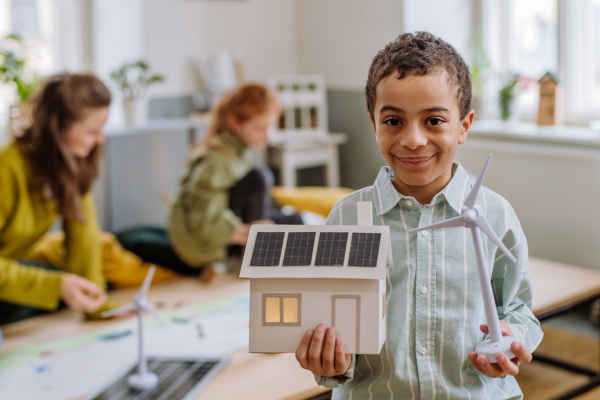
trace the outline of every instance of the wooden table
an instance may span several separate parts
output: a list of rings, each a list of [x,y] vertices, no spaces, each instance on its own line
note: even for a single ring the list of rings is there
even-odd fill
[[[559,315],[579,305],[600,297],[600,272],[598,271],[530,257],[530,268],[533,291],[533,312],[540,321]],[[577,373],[589,376],[590,380],[585,384],[556,397],[552,400],[568,400],[580,395],[600,385],[600,371],[593,370],[571,363],[534,353],[534,360]],[[566,355],[563,359],[569,359]]]
[[[200,394],[198,400],[258,399],[271,400],[303,400],[324,393],[327,389],[317,386],[311,373],[300,368],[293,354],[250,354],[244,349],[230,355],[231,360]],[[4,337],[2,352],[21,345],[57,339],[93,330],[116,323],[113,321],[83,322],[79,314],[66,310],[50,315],[37,317],[4,326],[2,330]],[[218,277],[208,285],[192,278],[184,278],[169,282],[153,285],[149,293],[149,298],[152,303],[163,302],[166,306],[158,312],[172,311],[176,306],[187,306],[249,291],[249,281],[232,276],[227,275]],[[125,303],[130,302],[137,289],[113,291],[112,298]]]
[[[249,354],[246,349],[231,354],[231,360],[198,397],[197,400],[222,399],[303,400],[324,393],[328,390],[317,386],[311,373],[300,368],[297,363],[293,354]],[[540,319],[548,318],[593,298],[600,297],[600,272],[530,257],[531,276],[534,294],[533,311]],[[11,324],[3,327],[4,341],[2,345],[2,352],[22,345],[62,338],[114,324],[115,321],[82,322],[80,314],[69,311],[62,311],[55,314],[37,317]],[[249,291],[249,281],[228,275],[217,277],[209,286],[192,277],[154,285],[148,294],[153,303],[161,302],[166,305],[160,312],[171,311],[177,303],[187,306]],[[136,289],[114,291],[112,297],[124,303],[131,301]],[[596,375],[598,371],[590,371]],[[564,399],[570,397],[558,397]]]

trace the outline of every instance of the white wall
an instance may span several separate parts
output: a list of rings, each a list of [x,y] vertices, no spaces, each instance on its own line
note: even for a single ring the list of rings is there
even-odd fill
[[[340,89],[363,89],[370,63],[378,51],[402,32],[402,0],[298,0],[298,72],[303,73],[317,73],[324,76],[328,87]]]
[[[263,80],[269,76],[279,74],[292,74],[296,72],[297,59],[296,38],[296,0],[202,1],[144,0],[144,36],[145,56],[155,70],[166,75],[168,79],[164,84],[156,85],[151,91],[150,95],[155,96],[182,95],[191,93],[198,88],[192,61],[194,57],[202,53],[208,56],[224,49],[241,51],[247,80]]]
[[[468,64],[469,61],[469,44],[471,39],[471,35],[473,19],[472,15],[473,9],[473,0],[403,0],[404,7],[403,22],[405,32],[421,31],[422,30],[427,31],[441,38],[455,47]]]

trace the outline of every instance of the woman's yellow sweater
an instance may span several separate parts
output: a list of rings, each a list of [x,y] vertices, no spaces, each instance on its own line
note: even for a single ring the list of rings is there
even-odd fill
[[[21,264],[17,261],[26,259],[29,252],[37,241],[49,230],[58,216],[56,201],[45,199],[41,191],[33,189],[34,175],[31,164],[15,142],[11,141],[0,145],[0,300],[51,310],[56,309],[59,303],[62,271],[50,271]],[[63,225],[65,240],[64,271],[76,274],[86,278],[104,288],[106,283],[101,269],[102,255],[95,206],[90,192],[82,197],[82,209],[86,222],[81,222],[64,218]]]

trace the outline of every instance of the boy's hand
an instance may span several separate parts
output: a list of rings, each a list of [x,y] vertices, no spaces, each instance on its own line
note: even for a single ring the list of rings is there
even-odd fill
[[[336,331],[334,327],[327,329],[325,325],[319,324],[315,331],[309,329],[303,337],[296,351],[296,358],[302,368],[309,370],[315,375],[319,375],[329,377],[346,373],[351,363],[351,354],[344,354],[342,339],[336,339]]]
[[[515,354],[515,358],[509,360],[505,354],[501,353],[496,356],[497,363],[490,363],[486,356],[483,355],[477,356],[475,352],[469,352],[468,356],[475,369],[481,373],[489,377],[494,378],[502,377],[506,375],[517,375],[519,371],[519,366],[522,361],[528,363],[532,361],[532,355],[526,347],[521,343],[517,341],[511,344],[511,351]],[[506,322],[501,320],[500,324],[503,336],[514,336]],[[481,331],[486,334],[489,334],[488,326],[485,324],[480,326]]]

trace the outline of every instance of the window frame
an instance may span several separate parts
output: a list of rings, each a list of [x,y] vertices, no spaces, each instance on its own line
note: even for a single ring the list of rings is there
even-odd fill
[[[274,326],[297,327],[301,326],[302,297],[302,293],[262,293],[262,326]],[[271,297],[279,298],[280,302],[280,322],[266,322],[266,298]],[[298,302],[298,307],[297,312],[298,318],[297,322],[283,322],[284,312],[283,298],[297,298]]]
[[[563,93],[562,102],[565,124],[578,125],[586,125],[600,114],[600,103],[593,105],[589,80],[593,79],[592,62],[593,39],[591,34],[593,29],[592,0],[557,0],[557,52],[558,60],[556,73],[560,76]],[[516,48],[514,44],[514,21],[511,16],[514,0],[476,0],[481,5],[475,8],[481,23],[474,25],[473,34],[482,36],[483,48],[489,59],[492,70],[499,73],[507,73],[514,68],[516,61]],[[496,93],[498,85],[488,81],[486,85],[484,117],[497,117]],[[522,106],[519,114],[522,120],[535,122],[538,111],[537,102],[535,106],[529,105]],[[581,43],[581,45],[571,45],[574,43]]]

